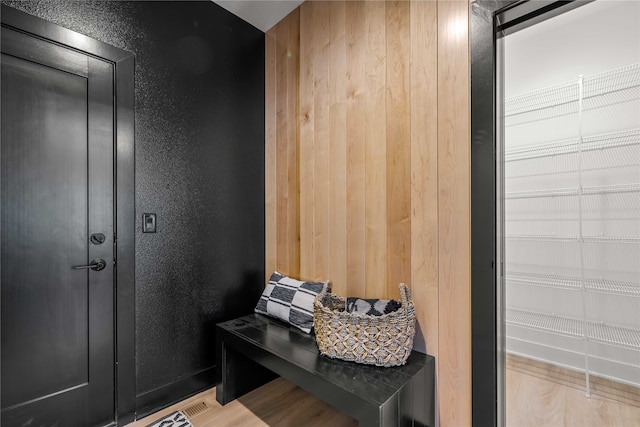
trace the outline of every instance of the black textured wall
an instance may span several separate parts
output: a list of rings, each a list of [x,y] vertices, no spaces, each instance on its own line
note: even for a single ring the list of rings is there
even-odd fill
[[[134,53],[136,57],[135,91],[136,183],[136,341],[136,378],[139,412],[147,412],[205,386],[211,381],[215,362],[213,329],[216,322],[251,311],[264,285],[264,34],[211,2],[152,1],[1,0],[5,4]],[[157,213],[158,233],[141,234],[141,219],[144,212]]]

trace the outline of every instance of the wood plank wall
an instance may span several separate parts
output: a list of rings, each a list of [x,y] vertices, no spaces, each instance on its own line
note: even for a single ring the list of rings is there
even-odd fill
[[[471,424],[470,261],[470,99],[468,21],[469,1],[443,0],[439,1],[307,1],[266,33],[266,275],[275,270],[305,279],[332,280],[334,293],[353,296],[399,298],[398,284],[403,281],[410,286],[417,309],[419,329],[415,347],[437,357],[437,409],[441,426],[466,426]]]

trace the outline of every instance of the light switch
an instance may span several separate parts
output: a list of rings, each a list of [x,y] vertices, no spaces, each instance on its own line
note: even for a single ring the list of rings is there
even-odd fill
[[[143,216],[143,227],[142,229],[143,233],[155,233],[156,231],[156,214],[154,213],[144,213]]]

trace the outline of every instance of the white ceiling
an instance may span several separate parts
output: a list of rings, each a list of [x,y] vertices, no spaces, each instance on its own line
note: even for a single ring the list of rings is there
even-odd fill
[[[577,79],[579,75],[592,75],[640,61],[640,1],[612,0],[597,0],[512,34],[504,38],[505,55],[504,60],[506,97],[512,96]]]
[[[268,30],[281,20],[305,0],[212,0],[217,4],[264,32]]]

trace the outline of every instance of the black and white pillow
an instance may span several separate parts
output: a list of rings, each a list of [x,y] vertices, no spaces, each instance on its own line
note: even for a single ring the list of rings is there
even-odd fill
[[[345,311],[352,313],[357,313],[375,316],[381,316],[398,310],[401,306],[400,302],[394,300],[372,299],[365,299],[352,297],[348,297],[346,303]]]
[[[274,271],[262,295],[255,308],[255,312],[271,316],[289,323],[309,334],[313,326],[313,303],[316,295],[320,293],[325,286],[328,286],[328,282],[307,282],[301,281],[288,277]]]

